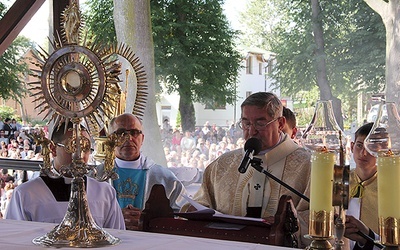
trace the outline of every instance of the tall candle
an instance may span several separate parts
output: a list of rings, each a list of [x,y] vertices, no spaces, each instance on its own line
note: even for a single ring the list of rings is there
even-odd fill
[[[379,217],[387,218],[392,217],[400,220],[400,161],[400,156],[393,156],[378,156],[377,160],[378,178],[377,177],[378,185],[378,213]]]
[[[310,196],[310,211],[324,211],[328,212],[333,211],[332,201],[333,185],[333,176],[335,160],[335,153],[323,151],[324,152],[313,152],[311,159],[311,181],[310,188],[311,186]]]

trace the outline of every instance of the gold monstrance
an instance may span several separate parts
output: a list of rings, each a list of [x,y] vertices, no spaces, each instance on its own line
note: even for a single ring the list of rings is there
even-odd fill
[[[87,150],[89,144],[81,135],[81,123],[85,122],[91,135],[98,136],[99,132],[112,117],[116,115],[121,93],[118,76],[121,72],[120,63],[116,61],[117,55],[127,60],[135,71],[137,83],[137,94],[135,100],[134,114],[142,117],[147,94],[147,87],[143,67],[131,49],[123,44],[115,45],[93,44],[81,39],[81,16],[77,5],[75,2],[66,8],[62,15],[62,26],[61,35],[51,45],[55,51],[50,55],[43,50],[37,52],[34,64],[41,70],[33,70],[32,75],[41,80],[30,84],[30,89],[37,102],[41,103],[36,108],[43,112],[47,112],[44,119],[48,118],[56,130],[58,124],[73,122],[73,136],[66,145],[73,158],[72,163],[68,166],[62,166],[61,171],[57,176],[73,176],[70,198],[67,211],[62,222],[50,232],[32,240],[35,245],[58,247],[98,247],[118,244],[120,239],[111,235],[96,224],[89,210],[83,178],[93,167],[87,165],[81,157],[81,152]],[[48,147],[52,142],[41,134],[37,140],[42,147],[45,154],[41,172],[51,177],[55,175],[50,162]],[[116,175],[112,172],[113,160],[105,156],[105,175],[99,178],[105,180]],[[110,151],[107,155],[112,157],[112,148],[121,140],[111,135],[104,142]]]

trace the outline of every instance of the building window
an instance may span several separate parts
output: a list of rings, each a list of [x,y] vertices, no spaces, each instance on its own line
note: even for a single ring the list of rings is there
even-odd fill
[[[269,74],[272,73],[273,66],[274,60],[275,59],[271,59],[267,61],[269,62],[268,63],[266,67],[268,67],[268,72]]]
[[[262,75],[263,73],[263,63],[260,62],[259,65],[259,75]]]
[[[252,57],[250,56],[248,56],[246,60],[246,74],[252,74]]]

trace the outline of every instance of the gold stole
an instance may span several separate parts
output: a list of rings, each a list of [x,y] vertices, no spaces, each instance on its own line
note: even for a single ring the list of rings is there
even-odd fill
[[[362,183],[363,188],[362,189],[362,194],[359,200],[361,202],[360,207],[360,220],[362,221],[370,228],[375,232],[379,232],[378,206],[377,177],[377,172],[372,177]],[[361,181],[353,169],[350,174],[350,190],[354,190],[358,186]]]
[[[233,214],[238,214],[245,215],[247,207],[258,207],[262,206],[262,217],[265,218],[269,216],[274,216],[277,210],[280,194],[281,185],[275,181],[268,178],[262,173],[259,172],[252,167],[249,167],[246,173],[239,176],[239,184],[236,189],[233,207]],[[278,178],[282,178],[285,168],[286,158],[289,154],[296,150],[299,146],[292,141],[287,135],[282,142],[273,149],[262,156],[256,156],[264,161],[262,165],[265,170],[270,171]]]

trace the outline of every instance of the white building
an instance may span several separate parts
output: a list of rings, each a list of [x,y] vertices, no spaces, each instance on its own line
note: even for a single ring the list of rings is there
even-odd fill
[[[246,97],[253,93],[261,91],[269,91],[273,92],[278,96],[280,96],[280,90],[278,89],[272,90],[272,79],[268,78],[268,73],[271,72],[273,65],[276,63],[275,54],[269,51],[258,49],[241,48],[241,52],[243,56],[242,65],[243,67],[239,74],[239,81],[237,89],[237,93],[238,97],[237,102],[233,105],[226,105],[224,109],[207,109],[204,104],[198,103],[194,103],[196,122],[196,126],[203,126],[207,120],[211,124],[215,124],[218,126],[229,126],[233,123],[237,122],[240,118],[241,111],[240,106]],[[161,96],[161,100],[157,104],[157,112],[159,125],[163,123],[164,119],[168,118],[173,128],[175,128],[179,105],[179,94],[174,94],[172,95],[165,95]],[[287,98],[281,98],[284,105],[292,109],[292,101]]]

